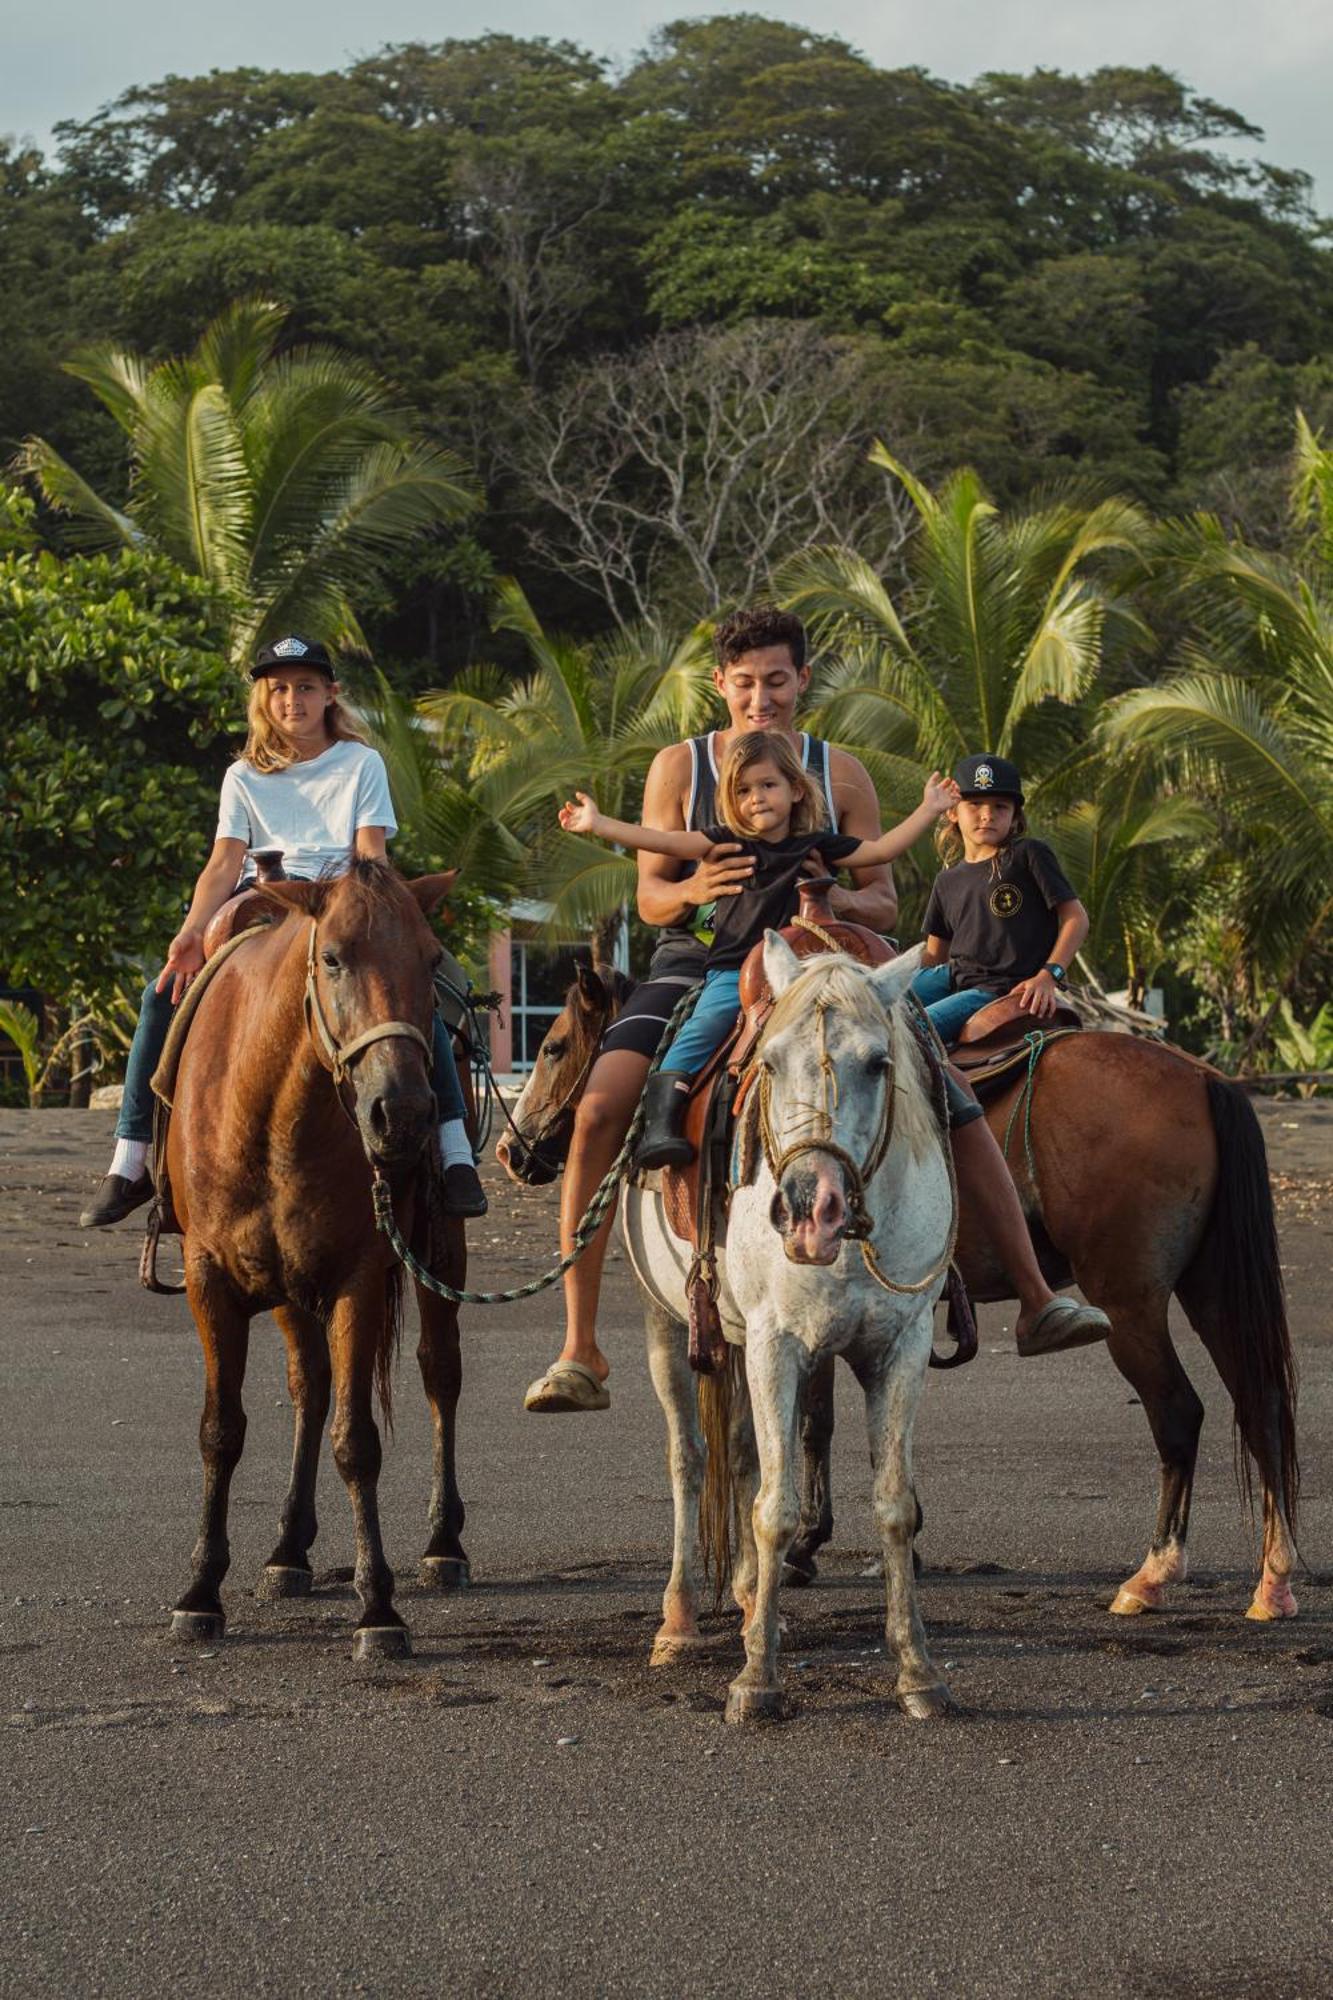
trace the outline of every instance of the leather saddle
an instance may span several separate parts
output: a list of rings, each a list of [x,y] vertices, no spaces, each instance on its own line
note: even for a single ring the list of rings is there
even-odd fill
[[[1058,998],[1055,1015],[1038,1024],[1011,993],[998,998],[972,1015],[949,1050],[950,1060],[983,1101],[994,1093],[1014,1069],[1030,1060],[1034,1037],[1040,1038],[1040,1044],[1082,1029],[1082,1019],[1067,999]]]

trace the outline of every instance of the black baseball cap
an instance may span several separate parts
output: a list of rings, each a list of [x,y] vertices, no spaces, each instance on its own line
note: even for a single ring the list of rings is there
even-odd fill
[[[1020,807],[1024,801],[1021,776],[1016,766],[1007,759],[987,753],[962,759],[955,767],[953,778],[964,798],[1000,797],[1012,798]]]
[[[326,647],[320,642],[308,640],[293,634],[265,644],[260,649],[250,670],[250,680],[256,680],[271,672],[297,667],[311,668],[323,674],[331,681],[337,680],[336,670]]]

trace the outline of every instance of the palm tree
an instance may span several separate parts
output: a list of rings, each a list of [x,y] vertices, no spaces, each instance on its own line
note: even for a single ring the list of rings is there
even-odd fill
[[[595,956],[607,961],[636,881],[634,859],[557,829],[555,810],[576,788],[593,791],[602,809],[617,817],[637,817],[644,775],[656,751],[704,726],[716,702],[706,635],[698,629],[681,640],[646,627],[585,644],[545,633],[517,582],[500,585],[493,625],[523,637],[532,671],[518,682],[505,681],[494,669],[476,669],[418,702],[418,713],[452,774],[449,808],[459,841],[450,853],[466,868],[506,856],[513,863],[511,890],[549,903],[552,935],[593,934]]]
[[[948,769],[965,754],[985,749],[1018,760],[1035,793],[1086,737],[1085,700],[1098,678],[1110,631],[1136,633],[1142,628],[1117,590],[1118,574],[1136,562],[1146,542],[1149,524],[1130,503],[1113,498],[1088,507],[1063,499],[1017,517],[1002,517],[971,470],[955,472],[936,494],[877,443],[869,456],[904,487],[917,517],[903,589],[896,600],[869,564],[852,549],[829,547],[810,549],[784,566],[780,578],[785,601],[808,621],[818,646],[831,656],[818,674],[811,723],[864,759],[893,804],[906,810],[919,796],[921,766]]]
[[[91,387],[128,439],[129,493],[123,507],[97,493],[48,442],[29,437],[16,460],[51,506],[69,518],[71,535],[87,547],[151,545],[221,587],[237,607],[230,642],[235,658],[293,628],[336,646],[364,647],[355,604],[372,589],[405,539],[433,531],[477,505],[476,487],[455,455],[413,434],[389,387],[367,365],[324,344],[280,350],[286,309],[251,298],[232,304],[209,325],[192,354],[155,363],[107,344],[83,349],[66,368]]]
[[[1160,570],[1191,622],[1181,664],[1162,684],[1133,690],[1110,703],[1101,734],[1108,750],[1148,749],[1166,777],[1211,807],[1224,849],[1244,862],[1238,913],[1253,970],[1277,987],[1251,1032],[1244,1055],[1257,1049],[1333,914],[1333,542],[1333,458],[1300,420],[1292,500],[1305,544],[1294,557],[1263,553],[1229,541],[1219,522],[1205,515],[1168,525],[1161,537]]]

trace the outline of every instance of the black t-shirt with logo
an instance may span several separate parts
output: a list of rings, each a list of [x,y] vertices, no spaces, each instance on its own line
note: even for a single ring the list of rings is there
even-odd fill
[[[987,987],[999,994],[1037,973],[1050,958],[1059,928],[1056,906],[1077,897],[1051,848],[1042,841],[1025,837],[1014,842],[1002,855],[997,869],[992,859],[958,863],[942,871],[935,881],[924,920],[923,933],[949,940],[953,989]]]
[[[798,905],[797,884],[805,858],[817,850],[831,871],[862,843],[860,839],[827,829],[791,835],[776,843],[739,836],[723,825],[714,825],[703,829],[712,843],[732,842],[757,861],[756,871],[739,895],[718,898],[707,961],[708,969],[739,967],[768,928],[780,929],[793,915]]]

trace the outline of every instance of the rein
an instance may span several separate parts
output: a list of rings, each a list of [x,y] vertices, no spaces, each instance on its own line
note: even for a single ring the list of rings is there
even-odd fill
[[[947,1142],[943,1147],[950,1184],[950,1224],[944,1254],[921,1279],[900,1283],[882,1270],[873,1245],[873,1225],[866,1202],[867,1187],[884,1162],[893,1138],[897,1064],[890,1049],[885,1071],[878,1126],[864,1160],[859,1162],[833,1138],[838,1099],[836,1073],[827,1046],[827,1001],[816,1001],[823,1102],[809,1114],[823,1130],[816,1136],[779,1147],[772,1120],[772,1070],[760,1061],[758,1126],[766,1163],[776,1184],[794,1160],[815,1152],[839,1162],[849,1183],[848,1208],[851,1220],[844,1237],[858,1244],[867,1273],[882,1288],[896,1295],[913,1296],[928,1290],[948,1268],[953,1258],[958,1228],[958,1194],[951,1149]]]
[[[429,1065],[432,1053],[431,1043],[416,1025],[398,1020],[378,1023],[346,1043],[339,1042],[328,1025],[318,994],[316,956],[318,921],[312,917],[308,939],[306,977],[303,1006],[307,1030],[318,1049],[322,1049],[335,1086],[339,1091],[353,1062],[370,1046],[385,1039],[406,1039],[414,1041],[424,1050]]]

